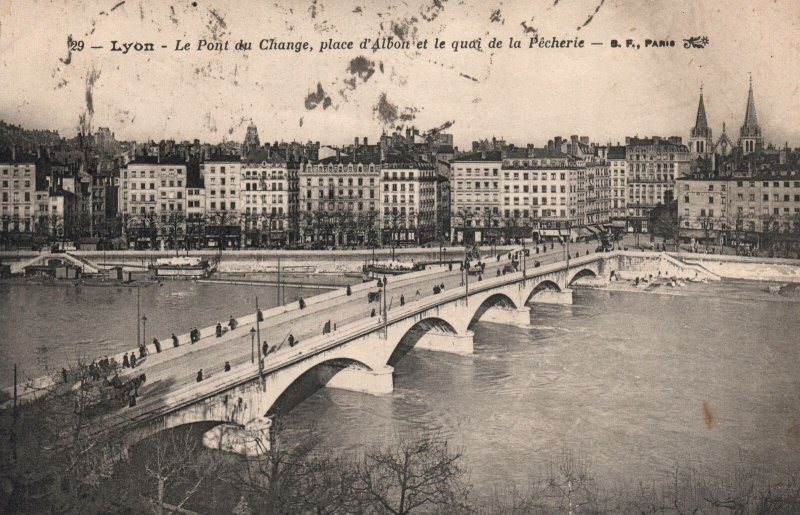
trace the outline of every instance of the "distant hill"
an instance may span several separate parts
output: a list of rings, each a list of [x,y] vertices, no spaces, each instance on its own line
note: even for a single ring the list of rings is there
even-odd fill
[[[31,151],[40,145],[51,146],[57,144],[61,141],[61,137],[57,131],[45,130],[29,130],[17,125],[9,124],[0,119],[0,147],[8,147],[12,145],[16,145],[22,149],[27,151]]]

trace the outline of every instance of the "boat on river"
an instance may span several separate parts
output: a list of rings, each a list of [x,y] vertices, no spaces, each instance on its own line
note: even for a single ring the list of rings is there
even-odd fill
[[[174,257],[172,258],[160,258],[153,264],[148,267],[151,278],[208,278],[215,270],[206,259],[195,257]]]

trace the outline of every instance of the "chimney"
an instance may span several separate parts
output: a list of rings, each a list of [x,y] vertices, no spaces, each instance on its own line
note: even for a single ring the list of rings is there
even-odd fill
[[[365,147],[368,146],[368,138],[366,137],[364,137],[363,144]]]
[[[562,139],[559,135],[554,138],[554,149],[560,152],[562,148]]]
[[[355,137],[354,144],[354,148],[357,148],[359,145],[359,137]]]
[[[337,161],[339,161],[341,157],[340,154],[340,149],[338,148],[337,147],[336,152]]]
[[[579,139],[577,135],[571,135],[570,140],[571,138],[571,142],[570,151],[571,155],[576,156],[578,155],[578,143]]]

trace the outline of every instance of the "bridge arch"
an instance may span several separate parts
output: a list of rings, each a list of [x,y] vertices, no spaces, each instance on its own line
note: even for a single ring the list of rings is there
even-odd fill
[[[560,292],[562,289],[555,281],[551,280],[545,280],[538,283],[531,291],[526,300],[526,304],[536,297],[537,294],[544,291],[551,291]]]
[[[589,268],[583,268],[572,275],[567,282],[568,285],[572,285],[576,281],[582,278],[587,277],[597,277],[597,273],[593,269]]]
[[[421,341],[432,335],[453,335],[458,334],[458,330],[448,321],[443,318],[437,317],[427,317],[418,321],[408,328],[399,340],[387,361],[388,366],[393,367]]]
[[[284,415],[303,402],[329,383],[337,374],[346,369],[352,369],[368,371],[373,371],[372,367],[359,360],[350,358],[332,358],[315,364],[298,373],[275,397],[268,407],[265,416],[276,415]]]
[[[482,316],[490,309],[494,308],[511,309],[515,309],[519,307],[515,301],[505,293],[495,293],[490,295],[479,304],[469,319],[468,328],[479,321]]]

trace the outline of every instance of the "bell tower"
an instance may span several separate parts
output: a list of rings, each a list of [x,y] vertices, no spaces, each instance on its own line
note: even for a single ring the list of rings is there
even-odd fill
[[[740,130],[739,147],[741,148],[744,155],[761,151],[763,148],[763,139],[760,125],[758,123],[753,92],[752,76],[751,74],[749,91],[744,122]]]
[[[696,118],[695,126],[691,130],[689,142],[692,157],[707,157],[713,152],[713,146],[712,131],[708,125],[704,104],[703,91],[703,87],[701,84],[700,91],[700,95]]]

